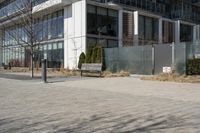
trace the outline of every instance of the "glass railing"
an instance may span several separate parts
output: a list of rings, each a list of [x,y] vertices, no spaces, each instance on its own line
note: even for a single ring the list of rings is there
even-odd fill
[[[0,9],[0,18],[3,17],[8,16],[22,9],[23,9],[28,5],[27,2],[29,3],[31,0],[16,0],[12,2],[5,6],[1,8]],[[46,1],[49,1],[47,0],[32,0],[33,4],[33,6],[35,6],[42,3]]]

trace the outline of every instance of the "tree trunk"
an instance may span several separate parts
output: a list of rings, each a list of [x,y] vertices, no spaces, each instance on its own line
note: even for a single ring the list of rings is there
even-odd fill
[[[34,65],[33,56],[33,52],[31,55],[31,78],[34,78]]]

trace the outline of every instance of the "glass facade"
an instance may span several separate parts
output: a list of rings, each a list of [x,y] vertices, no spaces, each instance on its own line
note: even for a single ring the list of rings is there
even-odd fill
[[[142,45],[153,44],[157,44],[158,42],[158,19],[144,16],[140,15],[139,16],[139,44]]]
[[[43,17],[35,19],[35,27],[36,39],[39,41],[45,41],[53,39],[62,38],[63,38],[64,34],[64,11],[62,10],[55,12],[51,14],[44,15]]]
[[[37,47],[36,46],[34,56],[35,60],[39,58],[39,62],[35,62],[35,63],[39,63],[40,66],[42,62],[40,62],[42,58],[47,57],[48,63],[48,67],[60,67],[63,65],[64,57],[64,50],[63,41],[61,42],[56,42],[57,39],[63,39],[64,35],[64,12],[63,10],[59,10],[50,14],[47,14],[38,18],[35,18],[35,23],[33,31],[35,32],[33,39],[33,40]],[[12,65],[17,67],[20,66],[24,66],[26,67],[30,65],[31,56],[30,55],[30,50],[29,46],[25,43],[29,43],[29,37],[26,28],[20,25],[18,25],[19,26],[5,28],[3,31],[3,62],[7,64],[10,62]],[[56,43],[42,43],[45,42],[50,42],[48,41],[54,42]]]
[[[192,42],[193,38],[193,26],[182,24],[181,23],[180,30],[180,41],[183,42]]]
[[[156,14],[172,19],[178,19],[195,22],[195,23],[199,23],[200,21],[200,8],[198,4],[195,4],[199,2],[198,0],[94,0],[92,1],[103,2],[111,2],[127,6],[132,7],[130,6],[139,8],[143,10],[149,11]]]
[[[56,68],[65,67],[63,66],[64,64],[64,42],[62,41],[60,42],[55,42],[42,44],[36,47],[35,46],[34,60],[35,64],[39,67],[41,67],[41,60],[45,58],[47,59],[47,67],[52,68]]]
[[[6,65],[7,64],[10,62],[12,66],[19,67],[25,66],[26,62],[25,61],[25,48],[21,47],[5,47],[3,50],[3,61]]]
[[[100,7],[92,6],[93,5],[88,5],[87,12],[87,33],[89,34],[102,35],[106,36],[117,37],[118,33],[118,11],[116,10],[109,9]]]
[[[118,11],[116,10],[100,7],[95,6],[91,5],[88,5],[87,8],[87,37],[88,35],[87,44],[87,48],[97,45],[104,47],[114,47],[118,46]],[[114,43],[116,44],[113,44]]]
[[[87,49],[90,49],[96,46],[100,46],[104,48],[109,48],[118,47],[118,41],[114,39],[100,39],[93,37],[87,37]]]
[[[8,16],[22,9],[23,9],[29,5],[31,5],[31,1],[32,3],[32,5],[35,6],[44,2],[48,0],[5,0],[5,1],[0,3],[0,18],[6,16]]]

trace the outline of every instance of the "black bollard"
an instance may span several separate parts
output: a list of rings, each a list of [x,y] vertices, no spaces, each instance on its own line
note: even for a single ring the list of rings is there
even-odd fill
[[[42,81],[45,83],[47,83],[47,66],[46,63],[47,65],[47,60],[46,59],[42,59]]]

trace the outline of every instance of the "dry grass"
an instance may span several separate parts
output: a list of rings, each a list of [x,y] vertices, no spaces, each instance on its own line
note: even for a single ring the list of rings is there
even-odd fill
[[[76,70],[61,69],[47,69],[47,74],[50,76],[58,76],[69,77],[76,76],[80,76],[80,72]],[[41,72],[41,70],[39,70],[34,72],[37,74],[40,74]]]
[[[122,71],[115,73],[113,73],[109,71],[105,71],[102,73],[102,77],[110,78],[111,77],[129,77],[130,75],[128,72]]]
[[[80,71],[76,70],[70,70],[62,68],[58,69],[56,69],[48,68],[47,70],[47,74],[50,76],[62,76],[66,77],[75,76],[80,76]],[[102,73],[102,77],[104,78],[117,77],[129,77],[130,75],[129,73],[125,71],[121,71],[116,73],[113,73],[109,71],[105,71]],[[15,72],[18,73],[31,73],[31,70],[28,68],[12,67],[12,69],[11,70],[7,69],[8,70],[1,69],[0,71],[15,73]],[[37,69],[34,69],[34,74],[37,75],[41,75],[41,68]],[[92,73],[85,73],[85,75],[87,75],[96,76],[100,74]]]
[[[63,69],[56,69],[48,68],[47,70],[47,74],[50,76],[80,76],[80,72],[75,70],[71,70],[65,69],[61,68]],[[9,70],[10,69],[3,70],[5,69],[1,68],[0,71],[4,72],[15,73],[31,73],[31,69],[30,68],[18,67],[13,67]],[[34,69],[34,75],[41,75],[41,68],[37,69]]]
[[[172,74],[162,74],[158,75],[149,77],[143,77],[140,79],[145,80],[160,81],[167,81],[172,82],[187,83],[200,83],[200,76],[188,76],[184,75]]]
[[[29,68],[23,67],[13,67],[10,69],[5,69],[1,68],[0,71],[7,72],[14,72],[12,73],[17,72],[29,72],[31,70]]]

